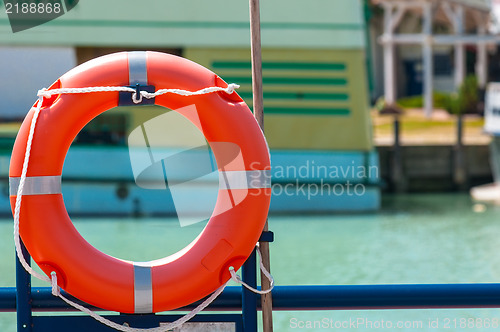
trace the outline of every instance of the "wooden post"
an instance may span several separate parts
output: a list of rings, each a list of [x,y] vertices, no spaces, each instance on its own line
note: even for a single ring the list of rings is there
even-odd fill
[[[251,46],[252,76],[253,107],[254,115],[262,130],[264,130],[263,98],[262,79],[262,65],[261,42],[259,0],[250,0],[250,4]]]
[[[402,193],[407,191],[407,184],[405,176],[404,177],[403,163],[400,138],[400,122],[399,115],[395,115],[393,123],[394,139],[394,144],[392,154],[392,163],[391,167],[392,173],[392,182],[394,191],[398,193]]]
[[[263,132],[264,130],[263,94],[262,81],[262,62],[261,43],[260,20],[260,9],[259,0],[249,0],[250,16],[251,48],[252,74],[253,107],[254,115]],[[272,293],[261,295],[261,303],[263,319],[263,332],[273,332],[272,307]],[[269,242],[260,242],[260,247],[263,263],[266,269],[270,272],[270,263]],[[261,283],[262,289],[270,289],[270,283],[265,275],[261,271]],[[266,221],[263,231],[268,231],[268,222]]]
[[[464,153],[463,138],[463,114],[459,113],[461,114],[457,114],[457,130],[456,134],[457,138],[456,143],[454,149],[454,169],[453,176],[455,185],[458,190],[465,191],[467,188],[467,182],[468,182],[466,166]]]

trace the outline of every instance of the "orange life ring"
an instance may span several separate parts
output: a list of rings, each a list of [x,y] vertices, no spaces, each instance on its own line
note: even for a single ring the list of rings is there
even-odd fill
[[[52,270],[57,273],[59,286],[69,293],[90,304],[104,309],[128,313],[160,312],[185,306],[210,294],[230,278],[229,267],[239,268],[251,253],[261,233],[267,217],[271,192],[269,180],[270,162],[267,144],[261,130],[248,107],[236,93],[228,94],[224,92],[195,96],[182,96],[167,94],[156,97],[155,104],[176,110],[195,104],[198,120],[192,122],[202,131],[213,150],[219,172],[234,180],[221,185],[213,215],[200,235],[188,246],[175,254],[156,261],[138,263],[117,259],[101,252],[89,244],[74,227],[67,213],[61,192],[61,176],[65,157],[72,142],[84,125],[101,113],[118,105],[119,92],[98,92],[96,93],[55,95],[44,100],[34,135],[20,215],[20,235],[33,259],[49,277]],[[99,86],[128,86],[138,84],[154,85],[156,89],[175,88],[192,91],[212,86],[227,87],[226,83],[210,70],[181,57],[155,52],[122,52],[101,57],[82,64],[59,78],[50,88],[77,88]],[[30,124],[34,111],[33,107],[24,120],[15,142],[10,165],[11,203],[13,211],[25,153]],[[217,149],[217,142],[232,142],[240,148],[242,162],[231,162],[224,151]],[[245,193],[235,205],[234,196]]]

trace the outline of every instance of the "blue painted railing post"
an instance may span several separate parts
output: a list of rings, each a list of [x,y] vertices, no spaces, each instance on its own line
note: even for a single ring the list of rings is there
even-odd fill
[[[257,298],[256,294],[242,286],[242,304],[243,332],[257,332]],[[252,287],[256,288],[257,286],[256,252],[254,248],[252,253],[242,267],[242,278],[245,283]]]
[[[32,301],[31,296],[31,276],[24,268],[21,264],[16,254],[16,299],[17,321],[17,332],[30,332],[33,330],[32,321],[32,309],[31,305]],[[30,264],[30,256],[22,242],[21,243],[21,251],[27,263]]]

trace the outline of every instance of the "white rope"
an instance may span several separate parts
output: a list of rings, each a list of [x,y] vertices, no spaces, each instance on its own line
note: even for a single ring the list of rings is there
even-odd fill
[[[38,103],[33,115],[30,127],[25,155],[16,199],[14,213],[14,241],[17,255],[21,264],[25,269],[25,270],[38,279],[50,282],[50,278],[35,271],[31,267],[26,261],[22,252],[21,248],[19,232],[20,211],[23,192],[28,166],[34,132],[36,124],[44,98],[43,96],[39,96]]]
[[[52,294],[59,297],[69,305],[87,314],[96,320],[105,325],[120,331],[127,332],[164,332],[175,329],[191,319],[197,314],[203,310],[215,300],[223,291],[227,284],[227,282],[221,286],[204,301],[189,313],[175,321],[159,327],[149,328],[136,328],[123,325],[117,323],[103,317],[89,309],[81,305],[70,300],[61,294],[58,286],[57,285],[57,276],[55,272],[51,272],[52,280],[51,282],[52,286]]]
[[[189,313],[175,321],[164,326],[152,328],[135,328],[119,324],[105,318],[85,307],[70,300],[60,293],[60,289],[57,284],[57,275],[55,271],[51,271],[51,278],[36,272],[27,262],[22,253],[19,232],[19,228],[21,205],[24,187],[26,179],[32,144],[37,120],[43,104],[44,98],[49,98],[53,95],[62,94],[72,94],[120,91],[133,92],[132,99],[135,103],[140,103],[143,97],[150,99],[159,95],[170,93],[186,96],[201,95],[216,92],[224,92],[231,94],[240,85],[234,84],[229,84],[227,88],[217,87],[210,87],[196,91],[190,91],[175,89],[162,89],[152,93],[140,91],[140,97],[137,101],[136,90],[129,87],[114,86],[102,87],[70,88],[52,89],[54,90],[42,89],[38,91],[38,102],[34,112],[30,127],[19,185],[16,198],[14,213],[14,241],[17,255],[20,262],[27,272],[39,279],[51,283],[52,293],[54,296],[59,297],[69,305],[87,314],[103,324],[123,332],[164,332],[179,327],[204,309],[218,297],[226,287],[227,283],[222,285],[204,301]],[[260,291],[253,289],[243,282],[235,273],[234,269],[230,269],[232,279],[259,294],[270,292],[274,286],[274,281],[272,277],[264,267],[258,246],[257,250],[259,253],[261,269],[271,282],[271,289],[264,291]]]
[[[98,92],[131,92],[133,102],[137,104],[141,102],[143,97],[151,99],[157,96],[169,93],[185,96],[193,96],[207,94],[215,92],[225,92],[228,94],[232,94],[236,89],[240,87],[239,85],[232,83],[225,88],[221,87],[209,87],[194,91],[190,91],[178,89],[160,89],[153,93],[150,93],[146,91],[139,91],[141,97],[137,99],[137,90],[131,87],[119,86],[103,86],[79,88],[62,88],[49,90],[45,88],[38,91],[38,97],[50,98],[52,95],[63,94],[78,94]]]
[[[269,289],[263,290],[259,290],[252,287],[243,281],[240,276],[237,275],[233,267],[230,268],[230,272],[232,280],[240,284],[248,289],[253,292],[261,295],[269,293],[273,290],[274,286],[274,279],[267,269],[265,267],[263,263],[262,257],[260,249],[259,244],[256,245],[256,250],[258,254],[259,258],[260,269],[268,279],[270,281],[270,285]]]

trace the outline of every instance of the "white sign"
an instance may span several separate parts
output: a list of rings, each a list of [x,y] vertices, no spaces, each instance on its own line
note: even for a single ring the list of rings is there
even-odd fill
[[[485,100],[485,118],[484,131],[489,134],[496,135],[500,135],[500,83],[489,83],[487,87],[486,95]]]

